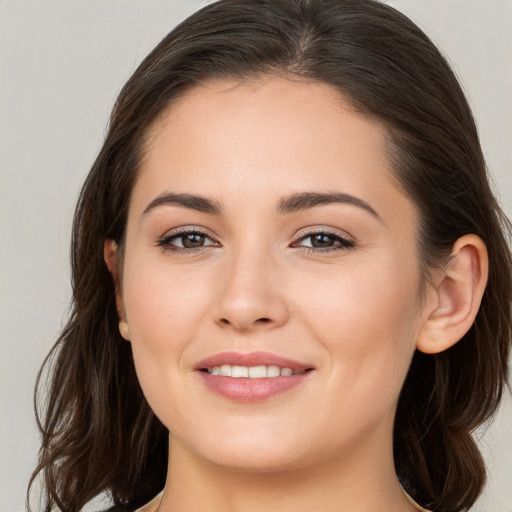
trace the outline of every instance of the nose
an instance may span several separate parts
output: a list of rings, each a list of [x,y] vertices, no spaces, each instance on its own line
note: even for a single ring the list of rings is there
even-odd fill
[[[231,328],[241,332],[249,332],[255,330],[276,328],[282,326],[288,320],[288,310],[286,296],[283,287],[283,280],[278,277],[280,273],[268,254],[249,255],[245,254],[239,255],[227,264],[214,313],[216,323],[224,328]]]

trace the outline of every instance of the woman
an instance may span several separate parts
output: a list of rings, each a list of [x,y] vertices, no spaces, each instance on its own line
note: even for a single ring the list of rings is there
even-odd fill
[[[72,246],[74,297],[71,317],[48,360],[52,364],[51,387],[41,426],[43,441],[37,473],[44,476],[46,507],[76,512],[103,490],[111,494],[116,510],[173,511],[239,510],[408,511],[425,509],[441,512],[466,510],[476,501],[485,480],[484,464],[470,433],[496,411],[506,380],[510,341],[511,261],[504,233],[509,226],[490,191],[475,125],[458,81],[436,48],[412,22],[392,8],[371,0],[221,0],[200,10],[171,32],[142,63],[119,95],[103,147],[82,190],[75,217]]]

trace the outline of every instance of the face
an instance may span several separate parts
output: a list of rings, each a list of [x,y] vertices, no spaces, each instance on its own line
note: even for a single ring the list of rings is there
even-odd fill
[[[131,197],[126,236],[120,309],[128,324],[137,374],[150,406],[172,433],[173,443],[203,459],[225,466],[263,471],[309,465],[390,445],[392,426],[398,396],[411,359],[422,320],[417,242],[417,216],[414,205],[396,186],[384,147],[385,131],[380,124],[354,111],[330,85],[276,79],[245,83],[211,82],[191,90],[163,114],[153,127],[145,158]]]

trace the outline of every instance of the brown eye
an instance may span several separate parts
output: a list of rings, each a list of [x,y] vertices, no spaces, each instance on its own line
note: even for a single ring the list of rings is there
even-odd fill
[[[332,247],[336,242],[332,236],[325,234],[317,234],[310,236],[311,242],[311,246],[314,247],[319,248]]]
[[[218,243],[214,242],[210,237],[203,233],[198,231],[182,231],[165,237],[157,243],[159,246],[167,250],[182,251],[200,249],[209,246],[218,246]]]
[[[300,240],[293,245],[297,247],[303,247],[312,251],[315,250],[321,251],[336,250],[345,250],[353,248],[356,243],[337,234],[325,232],[315,232],[301,237]]]
[[[205,243],[206,236],[200,234],[194,233],[188,233],[190,234],[182,235],[176,239],[181,241],[181,245],[181,246],[185,248],[195,248],[202,247]],[[179,246],[180,244],[175,244]]]

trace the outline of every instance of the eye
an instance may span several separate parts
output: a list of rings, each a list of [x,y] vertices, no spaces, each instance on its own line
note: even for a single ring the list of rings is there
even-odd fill
[[[356,246],[353,241],[343,237],[341,235],[329,232],[321,231],[315,232],[309,233],[299,238],[300,239],[291,246],[296,247],[303,247],[310,251],[322,252],[326,252],[334,250],[349,250]]]
[[[158,241],[158,246],[162,247],[165,250],[180,252],[199,250],[209,246],[219,246],[219,243],[215,241],[209,236],[207,234],[197,230],[181,230],[183,231],[174,232],[166,236]]]

